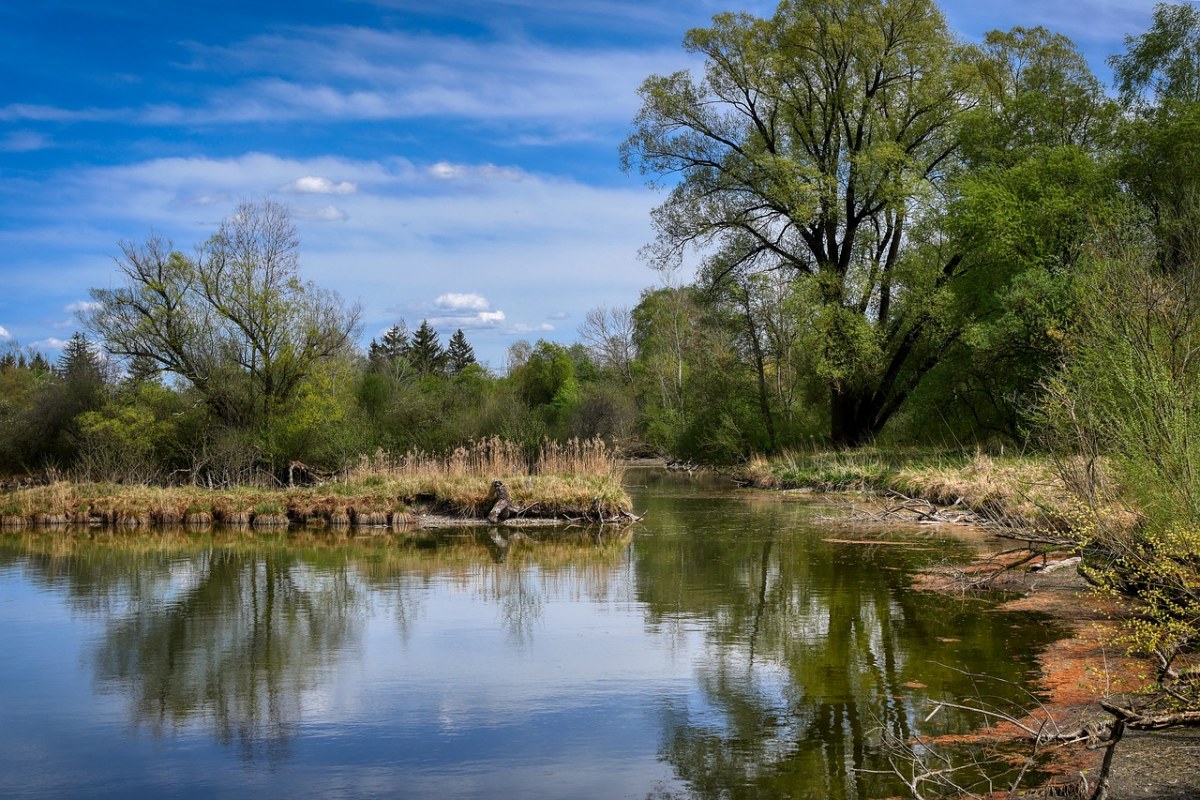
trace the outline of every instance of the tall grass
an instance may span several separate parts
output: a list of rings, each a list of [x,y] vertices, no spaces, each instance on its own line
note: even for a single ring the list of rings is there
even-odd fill
[[[621,470],[614,453],[600,437],[582,440],[574,438],[562,443],[545,438],[531,459],[526,448],[519,443],[497,437],[476,440],[441,456],[414,449],[397,456],[378,449],[373,455],[361,457],[358,463],[345,472],[348,480],[377,476],[433,479],[471,477],[499,478],[535,475],[568,475],[591,478],[614,478],[619,481]]]
[[[519,444],[491,437],[439,456],[414,450],[397,457],[380,451],[363,459],[333,482],[318,486],[272,489],[253,487],[213,490],[190,486],[168,488],[106,483],[61,482],[0,494],[0,524],[98,522],[136,526],[201,519],[247,524],[293,522],[353,523],[372,525],[410,521],[421,511],[469,517],[484,516],[492,504],[491,481],[504,480],[512,498],[529,516],[607,518],[632,509],[621,484],[622,470],[612,450],[600,439],[544,442],[529,460]]]
[[[1069,493],[1055,471],[1051,458],[1041,456],[988,454],[981,452],[943,451],[924,448],[886,448],[871,447],[848,451],[799,451],[753,459],[739,475],[746,482],[764,488],[809,488],[821,491],[892,491],[942,504],[961,503],[978,512],[1016,524],[1058,527],[1069,503]]]

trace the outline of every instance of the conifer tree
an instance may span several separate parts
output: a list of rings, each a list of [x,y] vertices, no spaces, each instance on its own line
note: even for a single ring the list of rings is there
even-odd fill
[[[406,354],[409,344],[407,327],[402,320],[386,331],[379,341],[372,339],[368,351],[368,359],[374,369],[383,372],[393,372],[401,359],[406,358]]]
[[[383,355],[390,361],[403,357],[408,345],[408,331],[405,322],[401,321],[387,330],[381,339],[380,348]]]
[[[148,357],[139,355],[131,358],[126,366],[126,374],[129,383],[138,384],[149,381],[157,381],[162,371],[158,362]]]
[[[449,341],[447,352],[450,373],[458,376],[468,365],[477,363],[473,349],[466,339],[462,329],[457,329]]]
[[[440,343],[437,333],[427,320],[423,320],[420,326],[412,336],[406,351],[406,356],[414,368],[421,374],[432,374],[436,375],[445,373],[447,361],[447,354]]]
[[[70,382],[100,382],[102,378],[102,368],[98,357],[87,337],[80,332],[76,332],[66,344],[58,361],[57,370],[61,376]]]

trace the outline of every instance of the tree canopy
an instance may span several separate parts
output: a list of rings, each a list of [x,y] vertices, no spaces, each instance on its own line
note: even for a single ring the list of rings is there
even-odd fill
[[[141,243],[123,242],[117,264],[125,284],[116,288],[91,290],[96,307],[85,314],[85,321],[114,357],[147,359],[192,384],[219,417],[231,423],[269,422],[273,414],[288,400],[319,364],[353,348],[360,311],[345,304],[337,294],[300,280],[297,233],[285,207],[273,201],[242,204],[191,257],[173,249],[173,244],[153,235]]]
[[[742,14],[718,14],[712,27],[688,32],[684,48],[705,57],[705,74],[699,81],[686,72],[648,78],[641,88],[643,105],[623,150],[624,164],[657,178],[680,178],[653,216],[658,239],[646,252],[656,266],[672,266],[689,247],[701,252],[705,277],[712,283],[738,271],[791,270],[814,285],[825,375],[831,395],[831,438],[852,444],[877,433],[932,364],[929,353],[944,346],[947,335],[936,327],[936,294],[957,274],[959,255],[928,248],[915,254],[908,233],[935,209],[939,187],[955,167],[957,121],[976,93],[975,73],[935,5],[927,0],[800,0],[782,3],[770,20]]]

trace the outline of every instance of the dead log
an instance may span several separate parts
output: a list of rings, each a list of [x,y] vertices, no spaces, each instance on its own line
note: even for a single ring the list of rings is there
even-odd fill
[[[489,497],[494,498],[492,507],[487,516],[488,522],[495,523],[520,513],[522,509],[513,502],[506,486],[499,479],[493,480]]]

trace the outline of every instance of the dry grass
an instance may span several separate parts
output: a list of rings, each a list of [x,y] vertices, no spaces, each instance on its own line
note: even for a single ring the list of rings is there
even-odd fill
[[[891,491],[945,505],[960,503],[985,516],[1024,526],[1059,527],[1072,504],[1069,493],[1048,456],[1022,456],[872,448],[863,448],[855,451],[790,453],[776,457],[754,459],[739,475],[753,485],[766,488],[812,488],[824,491]]]
[[[1029,456],[994,456],[976,454],[960,465],[915,464],[899,469],[890,487],[910,496],[917,496],[935,503],[949,505],[960,503],[986,516],[1031,528],[1060,527],[1065,513],[1072,503],[1070,495],[1049,459]]]
[[[504,480],[515,504],[527,509],[526,516],[608,518],[630,509],[630,500],[621,487],[622,472],[612,451],[599,439],[558,443],[546,441],[535,455],[535,472],[518,445],[496,438],[477,442],[441,457],[413,451],[396,458],[380,451],[356,465],[336,481],[316,487],[268,489],[251,487],[217,490],[186,486],[170,488],[120,484],[59,482],[0,494],[0,524],[15,525],[97,522],[130,527],[204,520],[236,524],[326,523],[331,524],[399,525],[411,522],[418,510],[467,517],[482,517],[490,508],[491,480]]]

